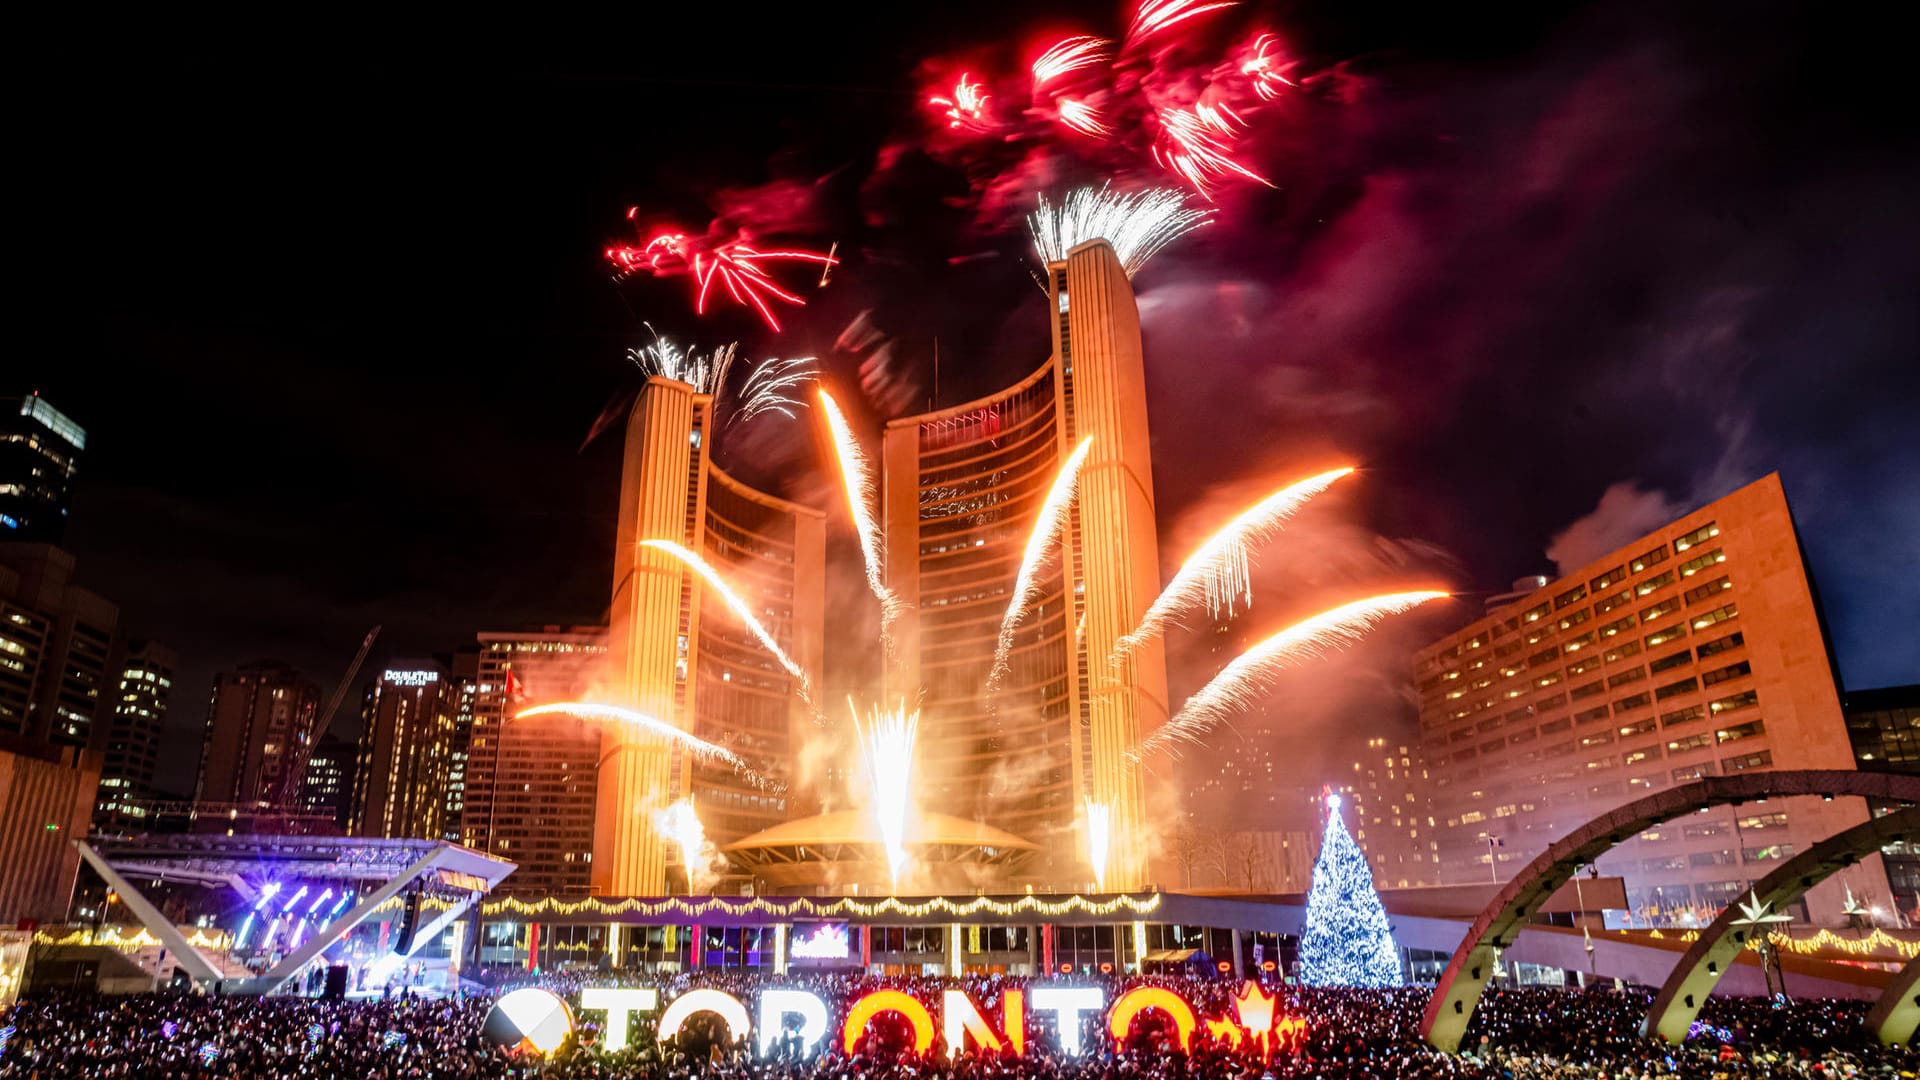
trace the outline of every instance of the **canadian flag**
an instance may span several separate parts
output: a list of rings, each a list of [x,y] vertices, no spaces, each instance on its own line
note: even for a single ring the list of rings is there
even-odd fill
[[[504,689],[505,696],[510,699],[520,695],[524,692],[524,687],[516,677],[512,669],[507,668]]]

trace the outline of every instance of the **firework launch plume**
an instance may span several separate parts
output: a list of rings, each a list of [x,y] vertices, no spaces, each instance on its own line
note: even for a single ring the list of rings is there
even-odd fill
[[[806,405],[798,393],[815,375],[813,357],[786,359],[769,359],[755,365],[732,399],[724,427],[773,411],[791,418]],[[736,355],[737,343],[715,348],[709,352],[681,348],[669,339],[655,335],[652,345],[628,349],[628,357],[644,374],[681,381],[718,400],[724,395]]]
[[[673,743],[696,757],[728,764],[741,776],[765,782],[742,759],[727,749],[700,739],[664,721],[639,711],[611,705],[585,702],[560,702],[525,709],[514,715],[515,720],[533,719],[545,716],[564,715],[604,723],[617,723],[640,729]]]
[[[1042,194],[1029,222],[1038,255],[1047,263],[1063,261],[1074,247],[1090,240],[1104,239],[1111,243],[1125,272],[1131,278],[1146,261],[1174,240],[1205,223],[1212,210],[1188,207],[1185,194],[1173,188],[1151,188],[1129,195],[1114,194],[1107,185],[1074,191],[1057,207]]]
[[[1198,745],[1204,735],[1227,716],[1252,706],[1284,670],[1324,656],[1337,649],[1357,642],[1369,629],[1384,618],[1450,594],[1431,590],[1386,594],[1348,603],[1301,621],[1258,644],[1227,665],[1212,681],[1190,698],[1169,721],[1128,754],[1136,760],[1149,751],[1184,743]]]
[[[707,842],[703,826],[690,799],[682,799],[663,809],[656,809],[651,813],[652,822],[657,832],[675,846],[688,876],[690,891],[697,894],[705,891],[701,879],[708,876],[709,860],[706,853]]]
[[[884,582],[884,556],[881,530],[874,507],[875,487],[869,462],[835,401],[824,387],[816,391],[829,428],[849,508],[860,542],[867,580],[883,611],[883,638],[887,639],[888,652],[892,652],[890,626],[900,609],[900,601]]]
[[[1269,540],[1303,504],[1355,470],[1344,467],[1312,476],[1269,494],[1208,538],[1183,565],[1148,610],[1135,630],[1118,640],[1108,662],[1113,667],[1151,638],[1159,635],[1184,612],[1195,609],[1204,604],[1210,616],[1216,616],[1224,609],[1231,616],[1237,599],[1251,607],[1252,599],[1248,549]]]
[[[1104,892],[1110,846],[1112,817],[1110,804],[1094,801],[1090,796],[1084,800],[1090,864],[1094,872],[1096,888]]]
[[[862,762],[868,776],[870,809],[887,855],[891,880],[895,889],[908,862],[905,835],[911,809],[912,773],[919,712],[902,704],[892,709],[874,708],[864,724],[851,698],[847,701],[860,744]]]
[[[805,671],[787,655],[746,602],[720,575],[718,571],[697,554],[675,542],[661,539],[642,540],[642,546],[663,552],[675,558],[697,574],[718,595],[729,610],[746,626],[756,639],[794,679],[801,699],[818,715],[819,710],[814,702],[811,683]]]
[[[1009,671],[1009,655],[1017,626],[1029,609],[1039,589],[1040,577],[1058,546],[1055,541],[1065,529],[1068,510],[1076,492],[1078,475],[1094,439],[1089,436],[1080,443],[1062,465],[1037,515],[1025,548],[1013,591],[999,631],[994,662],[987,682],[988,694],[995,692]]]

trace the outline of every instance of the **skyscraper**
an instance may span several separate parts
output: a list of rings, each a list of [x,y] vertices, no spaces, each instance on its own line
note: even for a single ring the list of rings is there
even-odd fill
[[[354,742],[329,734],[320,739],[309,757],[301,778],[297,809],[307,814],[322,814],[327,816],[338,830],[345,833],[352,817],[354,789],[358,760],[358,747]]]
[[[1088,880],[1085,834],[1076,826],[1089,802],[1110,808],[1108,887],[1134,888],[1153,878],[1144,839],[1148,820],[1173,820],[1171,784],[1148,785],[1131,751],[1167,719],[1166,660],[1157,639],[1110,668],[1114,644],[1136,627],[1160,588],[1142,346],[1133,290],[1110,244],[1091,240],[1048,267],[1052,355],[1029,376],[1001,392],[951,408],[889,422],[883,446],[887,584],[908,606],[895,627],[901,661],[888,694],[922,700],[923,802],[944,812],[977,818],[1043,845],[1047,875],[1062,883]],[[1017,629],[1008,675],[990,701],[984,694],[1001,619],[1014,590],[1026,541],[1055,474],[1074,447],[1091,437],[1061,558],[1041,580],[1039,598]]]
[[[531,895],[580,896],[587,894],[595,829],[597,774],[603,735],[596,724],[564,715],[517,721],[518,712],[542,704],[586,699],[604,685],[606,631],[598,627],[547,627],[538,631],[480,633],[473,709],[474,719],[466,763],[460,840],[466,846],[515,861],[519,866],[502,887],[510,892]]]
[[[465,646],[453,654],[450,672],[454,710],[444,814],[441,837],[452,842],[460,842],[465,801],[466,776],[479,693],[478,669],[479,653],[477,646]]]
[[[1775,473],[1748,485],[1497,609],[1415,655],[1423,748],[1433,776],[1441,871],[1450,882],[1504,880],[1554,840],[1621,803],[1702,777],[1756,769],[1849,769],[1855,766],[1823,626],[1780,479]],[[1732,901],[1782,860],[1865,818],[1862,800],[1781,799],[1691,814],[1644,832],[1599,859],[1599,872],[1624,877],[1635,917],[1653,921],[1701,920]],[[1861,897],[1888,897],[1887,878],[1877,855],[1807,893],[1806,908],[1820,925],[1838,923],[1845,887]]]
[[[824,515],[751,488],[728,475],[709,459],[714,431],[712,398],[685,383],[654,376],[643,387],[628,418],[609,623],[607,684],[611,700],[736,750],[778,774],[786,768],[807,717],[795,681],[743,628],[711,589],[672,555],[642,545],[647,540],[670,540],[698,553],[725,575],[784,651],[819,685],[824,631]],[[728,770],[709,767],[674,752],[666,740],[631,726],[606,729],[592,860],[594,892],[606,895],[655,895],[666,888],[666,852],[645,811],[690,796],[712,836],[723,842],[787,818],[787,800],[744,784]]]
[[[88,746],[111,719],[118,697],[119,670],[113,666],[119,615],[117,606],[72,582],[75,563],[72,554],[48,544],[0,544],[0,664],[0,728],[58,745]]]
[[[138,802],[151,798],[161,738],[170,702],[176,656],[170,648],[153,641],[131,640],[118,652],[119,686],[111,721],[102,727],[96,748],[105,753],[96,820],[103,825],[137,824],[145,814]]]
[[[404,661],[386,669],[374,687],[364,732],[360,741],[354,777],[354,807],[350,829],[351,835],[395,839],[440,839],[444,833],[458,693],[448,670],[435,660]]]
[[[78,458],[86,444],[86,432],[36,393],[20,398],[0,398],[0,541],[59,543],[66,524]]]
[[[321,704],[319,687],[283,663],[262,661],[217,674],[212,688],[204,743],[195,791],[195,802],[219,809],[219,814],[197,816],[197,828],[212,829],[226,828],[225,812],[236,804],[254,806],[278,800],[294,747],[311,741]]]

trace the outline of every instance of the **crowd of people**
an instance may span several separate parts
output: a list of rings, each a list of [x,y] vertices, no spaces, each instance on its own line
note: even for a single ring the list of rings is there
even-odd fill
[[[1656,1078],[1914,1078],[1920,1055],[1903,1047],[1882,1047],[1864,1032],[1864,1002],[1710,998],[1690,1040],[1676,1047],[1638,1035],[1651,995],[1645,990],[1526,988],[1490,992],[1475,1015],[1460,1055],[1442,1054],[1423,1043],[1417,1029],[1431,990],[1306,989],[1276,985],[1283,1015],[1304,1021],[1304,1032],[1267,1055],[1249,1041],[1235,1048],[1200,1031],[1186,1052],[1161,1014],[1146,1012],[1117,1046],[1096,1017],[1088,1017],[1083,1054],[1063,1055],[1035,1017],[1026,1054],[916,1054],[906,1024],[883,1012],[849,1056],[831,1036],[806,1053],[785,1052],[764,1060],[707,1013],[662,1043],[648,1023],[635,1024],[626,1050],[600,1053],[594,1012],[582,1013],[574,1037],[548,1057],[497,1044],[482,1032],[496,991],[433,999],[333,1000],[293,997],[257,999],[178,994],[107,997],[58,993],[30,996],[0,1015],[0,1080],[74,1078],[193,1080],[288,1077],[322,1080],[889,1080],[1291,1080],[1297,1078],[1408,1080],[1652,1080]],[[769,977],[738,973],[700,972],[632,979],[658,988],[663,1003],[695,986],[721,988],[747,1000],[767,985],[810,989],[838,1009],[870,989],[898,989],[932,1001],[946,988],[962,988],[990,1014],[1002,991],[1028,981],[992,975],[959,979],[821,974]],[[1145,980],[1167,986],[1192,1002],[1202,1017],[1229,1014],[1239,984],[1226,979],[1112,979],[1108,999]],[[601,973],[521,979],[576,999],[581,987],[621,981]]]

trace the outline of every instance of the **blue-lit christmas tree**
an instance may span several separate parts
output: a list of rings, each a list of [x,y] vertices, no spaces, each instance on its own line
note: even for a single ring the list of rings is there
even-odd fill
[[[1330,792],[1326,799],[1328,811],[1322,847],[1314,867],[1296,973],[1301,984],[1319,986],[1399,987],[1403,982],[1401,959],[1364,855],[1346,829],[1340,815],[1341,798]]]

